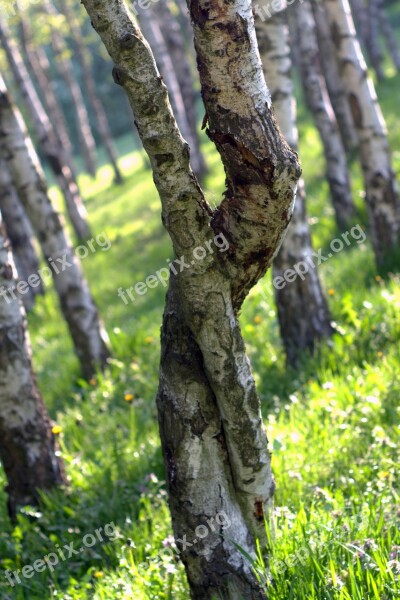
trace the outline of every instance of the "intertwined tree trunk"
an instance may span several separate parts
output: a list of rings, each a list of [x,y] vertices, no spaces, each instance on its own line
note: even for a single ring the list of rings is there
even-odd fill
[[[106,151],[114,172],[116,183],[122,184],[122,176],[118,164],[118,154],[112,137],[108,119],[97,90],[88,57],[88,52],[84,45],[80,28],[79,23],[74,13],[69,4],[69,0],[63,0],[62,7],[68,23],[75,48],[77,57],[82,70],[83,78],[87,93],[87,97],[93,111],[98,127],[98,131],[102,144]]]
[[[31,226],[20,201],[11,177],[7,164],[0,157],[0,209],[7,232],[7,236],[10,241],[17,271],[19,280],[27,282],[29,275],[37,273],[39,266],[39,261],[33,241],[33,235]],[[23,295],[23,301],[26,310],[31,310],[34,304],[36,295],[44,293],[43,283],[39,280],[38,285],[34,287],[30,286],[26,294]]]
[[[237,314],[248,292],[270,265],[291,216],[295,188],[300,172],[296,158],[282,138],[272,114],[270,97],[264,81],[257,48],[250,2],[217,0],[211,7],[207,0],[198,0],[190,4],[203,97],[209,122],[208,133],[220,152],[227,176],[227,187],[223,201],[215,211],[211,210],[189,166],[189,152],[172,115],[165,86],[158,72],[149,47],[130,16],[122,0],[83,0],[94,25],[115,63],[114,78],[127,92],[141,137],[152,164],[154,179],[161,197],[163,221],[170,235],[176,256],[185,263],[171,278],[163,324],[160,382],[158,397],[159,422],[166,467],[175,538],[189,541],[180,545],[193,599],[260,599],[265,597],[246,559],[228,539],[233,538],[244,550],[254,555],[254,536],[265,542],[264,516],[274,491],[267,443],[260,412],[260,405],[240,331]],[[193,543],[196,528],[222,512],[230,519],[233,528],[210,527],[208,536]],[[216,234],[230,241],[227,253],[200,251],[212,247]]]
[[[87,169],[90,175],[96,176],[96,146],[91,127],[89,117],[81,90],[74,73],[72,63],[68,57],[66,45],[63,38],[54,24],[50,23],[51,35],[53,48],[57,58],[57,64],[61,75],[70,94],[74,109],[81,152]],[[50,0],[43,0],[41,5],[46,15],[52,18],[59,16],[59,14]]]
[[[297,51],[298,63],[306,101],[319,132],[323,144],[327,168],[326,172],[336,219],[339,228],[344,229],[352,222],[355,210],[351,190],[345,150],[343,144],[327,90],[319,59],[319,51],[314,18],[309,0],[303,0],[303,4],[295,3],[289,12],[289,23],[292,42]]]
[[[8,507],[11,517],[15,516],[18,507],[37,504],[39,490],[46,490],[66,482],[60,457],[56,453],[56,446],[51,427],[51,423],[45,408],[32,371],[31,352],[24,309],[17,296],[8,295],[8,290],[14,288],[17,282],[14,264],[0,214],[0,414],[0,456],[7,478]]]
[[[359,151],[364,176],[367,208],[368,212],[372,243],[378,264],[383,263],[392,253],[393,249],[398,248],[400,224],[400,206],[388,143],[386,125],[378,101],[373,83],[369,78],[366,66],[356,34],[349,5],[347,0],[326,0],[325,6],[342,79],[351,108],[359,140]]]
[[[58,182],[65,199],[68,216],[79,240],[87,239],[90,235],[90,230],[87,221],[87,214],[79,194],[78,188],[75,182],[63,149],[58,140],[48,116],[41,103],[21,55],[4,21],[0,19],[0,41],[6,53],[12,72],[23,97],[43,153]]]
[[[44,176],[21,115],[10,99],[4,81],[0,78],[0,134],[2,142],[0,146],[0,155],[7,163],[19,196],[40,244],[50,272],[53,276],[55,288],[58,294],[62,311],[67,322],[83,374],[86,378],[90,378],[96,370],[103,367],[109,354],[106,343],[107,337],[98,316],[97,310],[81,270],[77,257],[75,257],[59,216],[54,209],[48,196]]]
[[[332,39],[324,5],[322,2],[312,0],[312,5],[316,27],[321,64],[331,102],[339,127],[344,146],[348,152],[355,148],[358,143],[358,138],[352,114],[343,83],[341,79],[337,62],[334,58],[335,54],[334,44]]]
[[[296,366],[299,358],[306,350],[313,351],[317,341],[332,334],[329,312],[319,278],[317,268],[310,268],[305,276],[297,276],[295,280],[275,287],[275,292],[281,335],[285,347],[287,359],[291,365]],[[266,80],[270,88],[276,116],[283,134],[293,149],[297,149],[298,132],[296,122],[296,108],[291,71],[291,61],[288,29],[285,12],[281,12],[264,21],[256,19],[256,29],[259,47]],[[304,184],[301,180],[298,191],[292,221],[278,254],[274,261],[273,272],[274,278],[284,277],[285,273],[301,261],[308,265],[308,257],[312,257],[313,250],[306,209],[306,201]]]

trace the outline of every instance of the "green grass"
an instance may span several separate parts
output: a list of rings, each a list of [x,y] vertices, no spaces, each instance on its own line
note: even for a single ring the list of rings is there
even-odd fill
[[[134,599],[186,600],[189,596],[182,566],[164,550],[171,532],[155,406],[159,352],[159,333],[166,290],[160,286],[126,306],[117,295],[117,289],[130,287],[162,267],[171,255],[171,245],[161,225],[159,200],[149,172],[144,169],[142,156],[137,152],[126,154],[120,162],[126,178],[123,186],[113,186],[110,166],[102,166],[95,181],[81,176],[94,235],[105,232],[112,244],[110,251],[91,254],[82,263],[111,339],[114,355],[107,373],[86,384],[79,380],[78,365],[52,289],[40,300],[29,318],[36,374],[50,413],[61,430],[59,440],[70,483],[70,489],[45,496],[40,510],[27,508],[12,528],[6,516],[6,493],[0,493],[0,599]],[[272,298],[262,294],[266,282],[259,283],[246,301],[241,318],[242,326],[263,406],[277,484],[274,530],[270,533],[271,572],[268,577],[261,563],[256,565],[260,579],[267,583],[270,600],[341,600],[394,599],[400,597],[399,416],[400,279],[396,274],[377,275],[369,240],[363,245],[353,244],[321,267],[320,272],[338,332],[314,359],[305,355],[299,372],[286,370]],[[329,200],[320,142],[307,114],[300,109],[301,155],[308,193],[314,246],[325,250],[338,234]],[[53,572],[45,570],[11,589],[3,575],[3,569],[17,570],[68,543],[79,549],[83,536],[113,521],[118,534],[106,543],[100,542],[58,565]],[[392,76],[380,86],[379,92],[393,148],[399,147],[398,93],[400,78]],[[217,203],[223,186],[223,175],[216,152],[209,143],[203,144],[211,170],[206,185],[210,203]],[[352,174],[360,224],[366,228],[360,170],[354,160]],[[400,172],[400,153],[394,153],[395,169]],[[60,202],[57,190],[51,189],[55,202]]]

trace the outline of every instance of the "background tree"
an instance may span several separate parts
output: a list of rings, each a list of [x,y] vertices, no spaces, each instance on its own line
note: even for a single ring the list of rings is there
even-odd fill
[[[284,283],[274,286],[281,335],[289,364],[297,366],[299,357],[307,350],[312,351],[317,341],[332,334],[329,311],[319,278],[317,268],[310,268],[305,276],[295,276],[294,280],[287,284],[283,277],[286,271],[293,270],[294,265],[302,261],[308,265],[308,258],[312,256],[313,250],[307,215],[304,183],[302,179],[299,184],[292,220],[277,256],[274,260],[273,271],[274,280],[280,277]],[[257,36],[265,77],[268,82],[277,119],[284,136],[293,149],[297,151],[298,134],[296,122],[296,108],[291,71],[291,62],[288,29],[285,12],[280,12],[263,21],[257,18],[256,25]]]
[[[272,115],[271,102],[260,66],[250,2],[217,3],[212,10],[203,0],[190,4],[202,91],[209,124],[208,133],[220,152],[227,176],[227,187],[222,204],[212,212],[189,166],[189,151],[182,139],[171,112],[166,91],[149,48],[121,0],[115,2],[83,0],[96,31],[102,38],[115,64],[113,77],[127,92],[144,146],[151,160],[155,182],[161,198],[163,221],[172,240],[176,257],[187,259],[212,242],[215,234],[224,234],[231,245],[224,262],[216,253],[210,254],[171,278],[163,324],[161,369],[158,399],[159,421],[167,475],[174,532],[177,537],[189,536],[204,519],[224,510],[235,525],[235,541],[246,551],[254,555],[256,535],[265,543],[264,515],[274,490],[269,457],[255,386],[238,324],[237,314],[248,292],[270,264],[290,219],[295,188],[300,172],[296,158],[282,138]],[[221,531],[210,533],[206,540],[182,551],[193,599],[204,599],[222,595],[226,598],[265,598],[251,568],[237,548],[229,544]]]
[[[11,296],[8,292],[16,287],[17,283],[15,268],[0,213],[0,413],[0,457],[7,476],[8,507],[10,515],[14,517],[19,507],[37,504],[39,497],[39,492],[66,483],[62,462],[56,451],[56,446],[51,423],[38,388],[32,371],[31,352],[23,306],[16,295]]]
[[[79,262],[74,254],[59,217],[54,209],[48,196],[44,176],[21,115],[10,99],[4,82],[0,77],[0,133],[2,140],[0,155],[8,164],[15,186],[38,239],[49,268],[54,278],[54,284],[60,300],[61,309],[67,322],[83,374],[87,378],[92,377],[96,370],[104,367],[109,354],[107,346],[107,337],[98,316],[97,310],[81,270]]]

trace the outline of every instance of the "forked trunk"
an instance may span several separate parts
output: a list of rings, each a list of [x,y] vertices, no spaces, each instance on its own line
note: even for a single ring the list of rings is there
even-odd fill
[[[43,153],[60,187],[65,199],[68,215],[75,232],[79,240],[87,239],[90,235],[90,230],[87,221],[87,214],[80,197],[78,188],[74,180],[70,167],[47,114],[37,94],[32,81],[24,63],[22,57],[3,20],[0,19],[0,41],[6,53],[14,77],[23,97]]]
[[[309,266],[313,251],[306,209],[306,201],[304,185],[302,179],[299,186],[292,220],[280,249],[274,261],[273,270],[274,280],[279,277],[283,283],[275,286],[275,295],[281,334],[289,364],[296,367],[299,357],[306,351],[313,351],[317,341],[332,334],[329,312],[319,279],[317,268],[309,268],[307,274],[298,275],[286,282],[285,275],[301,262]],[[281,12],[264,21],[256,19],[256,31],[265,77],[270,89],[276,116],[282,132],[293,149],[297,150],[298,134],[296,120],[296,108],[291,71],[291,62],[288,27],[285,12]]]
[[[30,340],[27,331],[25,313],[21,302],[13,292],[9,293],[17,284],[14,264],[0,214],[0,398],[0,456],[7,478],[8,507],[10,516],[14,517],[19,507],[37,504],[39,497],[39,491],[48,490],[57,485],[66,484],[62,461],[55,451],[57,450],[50,420],[45,408],[32,371]]]
[[[289,19],[290,31],[294,46],[297,50],[299,68],[306,101],[320,135],[323,144],[326,163],[326,173],[338,228],[345,230],[354,218],[355,210],[350,185],[349,174],[347,166],[346,154],[327,90],[319,59],[319,52],[314,19],[309,0],[303,0],[303,4],[295,3],[289,12]]]
[[[335,54],[334,44],[331,36],[325,8],[323,2],[313,0],[312,5],[316,27],[321,64],[333,110],[334,110],[342,139],[347,152],[353,150],[358,145],[358,138],[352,114],[343,83],[341,79],[337,62],[334,58]]]
[[[33,241],[33,235],[31,226],[20,201],[11,177],[7,164],[0,157],[0,209],[7,232],[7,236],[10,241],[19,281],[27,281],[30,275],[38,272],[39,266],[39,261]],[[32,310],[35,300],[35,296],[39,294],[43,294],[44,290],[42,282],[39,277],[39,281],[35,287],[29,286],[22,298],[26,311]]]
[[[327,11],[328,20],[342,79],[352,111],[359,140],[359,151],[364,176],[366,199],[372,243],[378,265],[384,263],[386,258],[390,258],[394,249],[398,249],[400,224],[400,206],[388,143],[386,125],[378,101],[373,83],[369,78],[366,66],[356,34],[349,5],[347,0],[329,0],[325,3]]]
[[[266,438],[261,417],[260,406],[236,315],[247,293],[270,265],[291,216],[295,186],[300,173],[296,158],[282,138],[272,115],[271,103],[259,61],[250,2],[217,0],[211,8],[207,0],[197,0],[190,5],[203,96],[209,123],[208,133],[220,152],[227,176],[227,189],[222,202],[216,211],[211,210],[189,166],[189,152],[173,117],[164,84],[158,72],[149,47],[127,11],[123,0],[83,0],[90,17],[115,63],[114,78],[127,92],[144,146],[151,160],[155,182],[161,198],[163,220],[172,240],[178,268],[173,265],[162,331],[162,351],[158,400],[159,420],[176,542],[186,569],[193,599],[260,600],[266,596],[245,557],[230,540],[234,541],[251,555],[255,556],[255,537],[259,537],[263,548],[266,541],[264,517],[273,495],[274,487]]]
[[[55,288],[58,294],[62,311],[68,325],[82,369],[83,374],[87,379],[104,366],[109,355],[106,343],[106,335],[98,316],[97,310],[77,259],[66,236],[63,226],[49,199],[43,173],[31,141],[28,136],[21,114],[11,102],[3,80],[0,77],[0,132],[2,143],[0,147],[0,155],[7,163],[19,196],[40,244],[48,266],[49,273],[53,276]]]

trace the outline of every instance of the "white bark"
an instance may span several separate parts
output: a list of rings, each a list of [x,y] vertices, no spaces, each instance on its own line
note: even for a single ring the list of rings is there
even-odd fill
[[[378,101],[373,83],[368,76],[367,69],[356,34],[349,5],[347,0],[329,0],[325,3],[330,27],[334,40],[335,49],[342,79],[350,105],[359,140],[359,151],[364,176],[366,199],[372,243],[378,264],[383,263],[391,254],[394,248],[398,248],[400,225],[400,207],[395,178],[392,168],[386,126]]]
[[[43,173],[21,115],[17,109],[11,102],[4,81],[0,78],[0,133],[2,141],[0,148],[0,155],[7,163],[20,198],[40,244],[45,258],[54,277],[54,284],[60,300],[61,309],[68,324],[84,376],[90,378],[97,368],[102,368],[105,364],[108,354],[106,343],[106,335],[98,316],[97,310],[81,270],[77,257],[75,257],[59,216],[55,211],[49,199]]]

